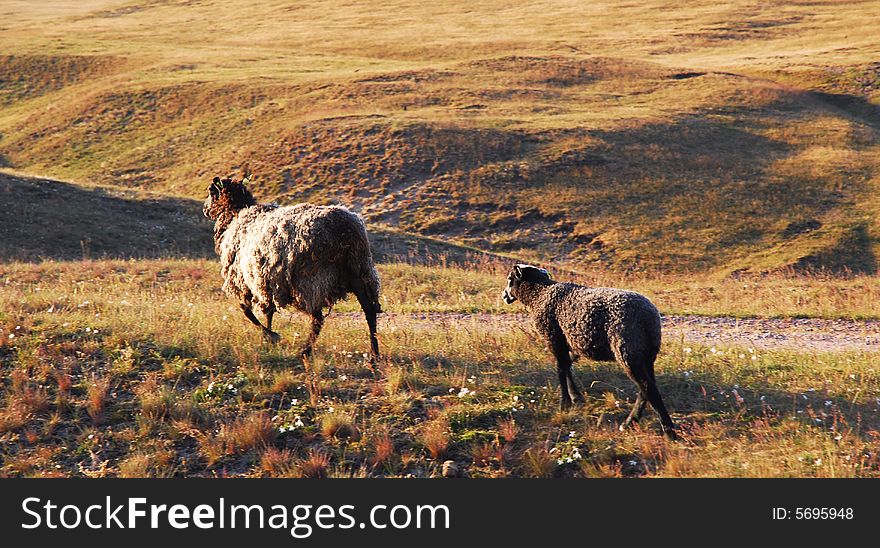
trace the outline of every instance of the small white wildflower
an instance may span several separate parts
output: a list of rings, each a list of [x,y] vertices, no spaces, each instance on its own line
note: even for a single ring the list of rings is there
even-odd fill
[[[814,464],[815,466],[819,466],[822,464],[822,460],[821,458],[817,458],[816,460],[815,458]]]
[[[342,374],[344,375],[339,375],[338,378],[343,381],[347,380],[347,375]]]
[[[824,403],[825,406],[828,407],[832,406],[833,404],[834,403],[830,400],[826,400]]]
[[[631,466],[635,466],[639,463],[635,460],[629,460],[628,463]]]
[[[684,353],[689,354],[693,351],[692,350],[690,347],[685,347],[684,349]]]

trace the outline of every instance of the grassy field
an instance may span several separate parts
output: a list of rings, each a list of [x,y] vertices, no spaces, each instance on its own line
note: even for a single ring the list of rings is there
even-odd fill
[[[560,280],[635,289],[649,296],[665,315],[880,320],[880,193],[880,75],[879,2],[569,2],[420,2],[93,0],[42,3],[1,0],[0,22],[0,476],[438,476],[448,460],[467,477],[540,476],[880,476],[880,353],[697,344],[667,335],[657,366],[660,389],[683,435],[677,444],[663,439],[652,411],[633,431],[617,432],[636,393],[617,365],[578,361],[576,371],[589,395],[585,407],[560,413],[553,361],[527,325],[519,326],[499,297],[505,275],[514,260],[544,265]],[[212,176],[251,172],[260,201],[344,203],[366,219],[383,283],[380,334],[384,358],[375,377],[366,365],[367,337],[352,300],[338,304],[308,364],[297,357],[307,324],[297,316],[281,316],[282,344],[268,347],[222,292],[209,226],[199,209]]]
[[[582,410],[560,413],[553,363],[527,324],[515,328],[495,314],[418,323],[396,313],[379,322],[384,360],[377,378],[366,365],[367,329],[355,314],[332,315],[309,364],[296,357],[307,323],[297,316],[278,323],[284,339],[278,347],[267,346],[221,292],[215,264],[198,259],[27,263],[0,265],[0,360],[4,373],[0,393],[0,473],[12,476],[437,476],[444,461],[455,460],[459,473],[471,476],[875,476],[880,474],[880,353],[788,351],[694,345],[667,337],[658,364],[659,385],[684,436],[678,444],[665,441],[651,412],[639,428],[622,433],[616,431],[634,397],[633,387],[616,364],[577,363],[577,372],[590,397]],[[385,284],[383,306],[389,311],[502,311],[497,295],[502,278],[483,270],[388,264],[379,266]],[[846,285],[811,299],[831,311]],[[700,302],[699,295],[683,292],[672,302]],[[659,293],[654,298],[665,312],[674,309]],[[353,302],[345,302],[336,310],[353,311]]]

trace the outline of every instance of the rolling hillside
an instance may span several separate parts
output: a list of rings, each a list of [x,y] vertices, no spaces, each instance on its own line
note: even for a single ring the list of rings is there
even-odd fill
[[[201,198],[212,175],[254,173],[259,197],[266,200],[340,202],[358,209],[374,227],[581,270],[597,265],[623,271],[702,273],[766,272],[788,267],[873,273],[877,269],[880,148],[880,41],[874,32],[880,16],[877,3],[704,3],[533,2],[522,5],[491,1],[477,11],[466,1],[430,6],[412,2],[347,4],[326,2],[102,1],[71,2],[50,8],[12,1],[0,5],[0,166],[77,182],[159,193],[171,201]]]

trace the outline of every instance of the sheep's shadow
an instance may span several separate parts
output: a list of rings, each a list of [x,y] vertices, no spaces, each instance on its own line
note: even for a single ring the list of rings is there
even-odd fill
[[[64,182],[0,173],[0,231],[4,236],[0,241],[0,260],[38,261],[47,259],[66,260],[97,258],[211,257],[214,253],[210,224],[201,216],[201,204],[195,200],[165,197],[142,198],[137,192],[102,188],[88,188]]]

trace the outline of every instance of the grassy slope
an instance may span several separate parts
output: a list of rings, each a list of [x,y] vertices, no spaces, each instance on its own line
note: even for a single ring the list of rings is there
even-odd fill
[[[786,265],[876,270],[878,133],[876,56],[880,45],[873,33],[876,2],[757,5],[746,2],[677,4],[536,2],[515,6],[500,2],[476,12],[466,2],[339,5],[335,3],[95,2],[46,9],[18,2],[5,3],[0,58],[0,162],[33,172],[198,197],[213,174],[253,170],[263,198],[348,202],[375,224],[461,242],[482,249],[581,268],[597,262],[616,268],[690,272],[774,269]]]
[[[576,371],[590,396],[584,408],[570,413],[557,413],[558,397],[549,356],[529,332],[484,318],[415,328],[406,318],[382,317],[383,374],[375,379],[365,367],[366,328],[358,317],[334,315],[328,321],[312,362],[305,367],[296,354],[306,328],[303,317],[278,323],[285,340],[276,347],[261,346],[258,335],[216,286],[216,265],[202,261],[142,260],[0,265],[0,366],[0,475],[51,476],[426,476],[439,474],[441,461],[452,458],[469,476],[877,476],[879,472],[878,354],[786,352],[692,346],[666,339],[658,364],[659,386],[683,433],[684,441],[672,444],[660,436],[654,414],[648,413],[640,429],[617,432],[633,398],[632,385],[616,365],[578,362]],[[397,308],[400,297],[427,310],[456,308],[460,303],[455,293],[430,294],[432,281],[456,278],[472,300],[489,299],[480,274],[383,264],[388,308]]]

